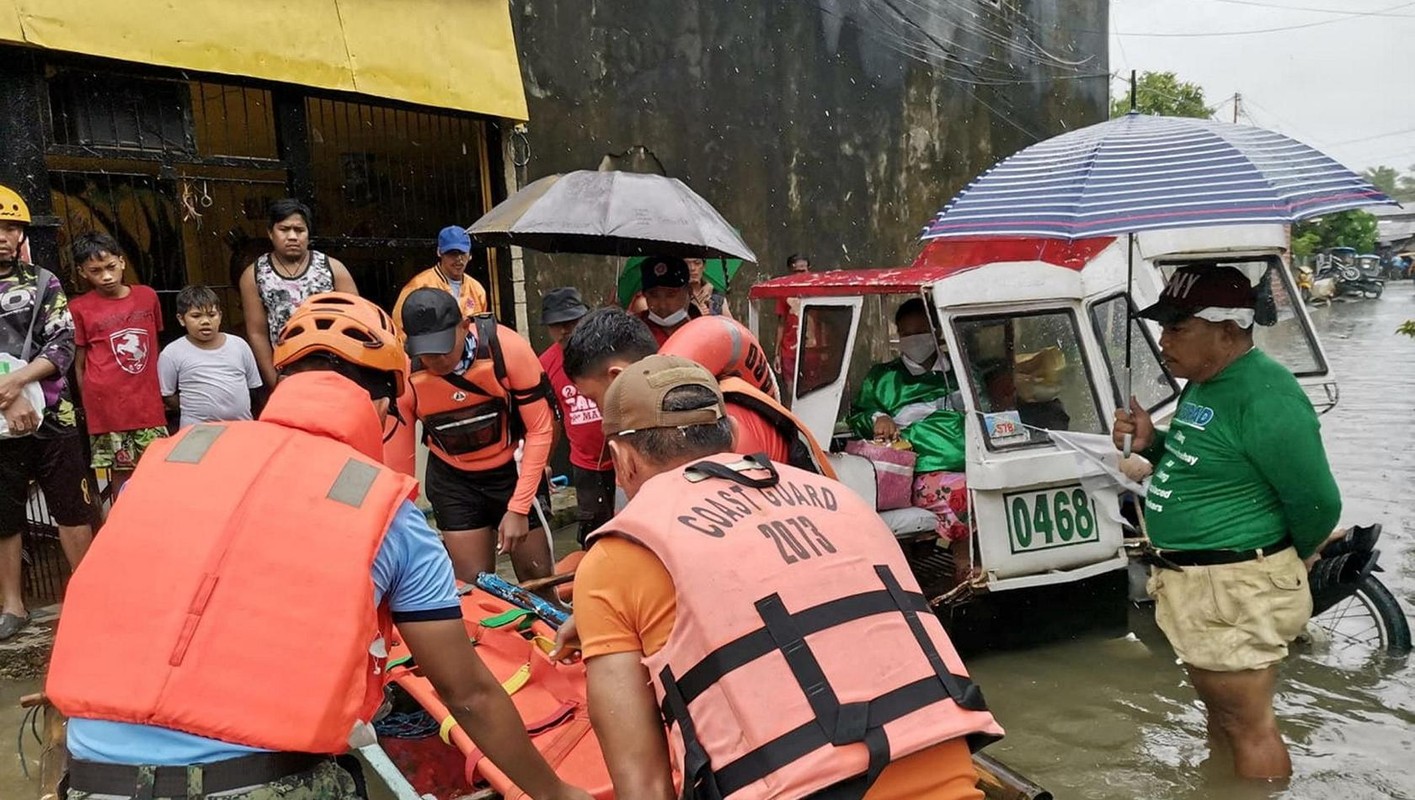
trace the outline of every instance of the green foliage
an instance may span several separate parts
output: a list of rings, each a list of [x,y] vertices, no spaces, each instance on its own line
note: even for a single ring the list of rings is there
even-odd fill
[[[1377,238],[1377,219],[1372,214],[1357,210],[1331,214],[1312,220],[1301,221],[1293,225],[1292,231],[1294,256],[1305,256],[1329,247],[1351,247],[1361,254],[1374,252]]]
[[[1362,176],[1388,195],[1399,202],[1404,203],[1415,201],[1415,164],[1410,167],[1411,172],[1403,175],[1398,169],[1385,165],[1369,168],[1362,172]]]
[[[1214,110],[1206,104],[1203,89],[1196,84],[1180,80],[1174,72],[1141,72],[1136,80],[1136,107],[1139,112],[1147,114],[1184,117],[1209,118]],[[1126,92],[1111,101],[1111,118],[1124,116],[1130,109],[1128,86]]]
[[[1408,320],[1401,325],[1397,330],[1398,333],[1415,338],[1415,320]]]

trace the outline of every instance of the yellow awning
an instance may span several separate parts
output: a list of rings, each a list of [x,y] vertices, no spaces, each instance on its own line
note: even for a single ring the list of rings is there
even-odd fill
[[[507,0],[243,0],[0,0],[0,41],[146,64],[256,78],[368,95],[519,120],[528,118]]]

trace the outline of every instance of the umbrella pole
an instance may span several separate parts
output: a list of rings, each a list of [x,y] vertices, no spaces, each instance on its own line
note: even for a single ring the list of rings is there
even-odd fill
[[[1126,312],[1124,365],[1123,369],[1121,406],[1129,414],[1132,391],[1132,333],[1135,322],[1130,310],[1133,290],[1134,257],[1134,233],[1127,234],[1127,265]],[[1122,456],[1127,458],[1132,454],[1133,434],[1125,434],[1123,438]]]

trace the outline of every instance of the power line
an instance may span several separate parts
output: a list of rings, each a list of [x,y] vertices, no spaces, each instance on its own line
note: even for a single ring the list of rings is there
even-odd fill
[[[1195,38],[1228,37],[1283,32],[1321,26],[1363,17],[1379,16],[1397,9],[1415,6],[1415,0],[1380,9],[1364,12],[1348,12],[1346,16],[1297,25],[1241,31],[1223,31],[1202,33],[1190,32],[1179,33],[1159,32],[1122,32],[1112,27],[1112,32],[1117,36],[1125,36],[1155,38]]]
[[[1385,133],[1353,139],[1332,143],[1334,147],[1376,140],[1393,136],[1415,133],[1415,127],[1402,130]]]
[[[1274,3],[1267,3],[1256,0],[1211,0],[1215,2],[1238,5],[1296,11],[1342,15],[1349,15],[1354,13],[1348,10],[1299,6],[1291,6]],[[1366,14],[1368,16],[1383,16],[1395,18],[1415,18],[1415,15],[1403,14],[1390,14],[1380,11],[1374,11]]]

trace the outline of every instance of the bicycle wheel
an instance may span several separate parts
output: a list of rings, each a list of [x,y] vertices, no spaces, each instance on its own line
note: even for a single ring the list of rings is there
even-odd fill
[[[1312,619],[1310,623],[1325,635],[1333,649],[1350,650],[1363,650],[1372,653],[1382,652],[1394,656],[1408,655],[1412,648],[1411,630],[1407,619],[1397,599],[1374,575],[1368,575],[1361,580],[1356,592]]]

